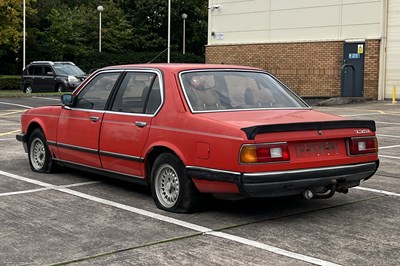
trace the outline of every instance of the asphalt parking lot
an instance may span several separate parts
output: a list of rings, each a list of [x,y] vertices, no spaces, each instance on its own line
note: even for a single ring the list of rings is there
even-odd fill
[[[327,107],[315,107],[315,109],[357,119],[372,119],[376,121],[380,150],[379,155],[381,164],[377,173],[360,187],[351,189],[348,194],[337,194],[331,199],[305,200],[292,198],[231,201],[210,198],[202,211],[192,214],[172,214],[157,209],[147,188],[100,177],[95,175],[66,169],[56,174],[40,174],[32,172],[22,146],[14,137],[20,127],[19,121],[21,112],[27,108],[58,103],[58,98],[32,98],[0,99],[0,265],[53,265],[60,264],[83,265],[307,265],[399,265],[400,255],[400,103],[394,105],[390,102],[378,101]]]

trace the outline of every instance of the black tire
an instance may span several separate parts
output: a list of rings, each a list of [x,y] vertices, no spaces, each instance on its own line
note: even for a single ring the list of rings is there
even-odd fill
[[[50,173],[55,171],[55,164],[52,158],[51,154],[47,145],[45,136],[42,130],[38,128],[35,128],[29,138],[28,143],[28,156],[31,169],[35,172],[44,173]]]
[[[65,92],[65,88],[63,84],[60,83],[56,85],[55,92]]]
[[[169,153],[162,154],[156,159],[151,172],[151,189],[153,198],[157,207],[166,211],[178,213],[188,213],[196,211],[198,209],[200,198],[200,194],[191,180],[187,177],[183,163],[174,155]]]

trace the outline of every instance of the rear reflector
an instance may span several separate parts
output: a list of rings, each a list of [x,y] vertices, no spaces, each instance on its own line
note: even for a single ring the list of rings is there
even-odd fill
[[[377,153],[378,151],[378,143],[376,137],[364,137],[360,138],[351,138],[349,141],[349,154],[352,155],[359,155]]]
[[[287,142],[282,143],[271,143],[252,145],[243,145],[240,152],[240,163],[264,163],[273,162],[290,161],[290,156]]]

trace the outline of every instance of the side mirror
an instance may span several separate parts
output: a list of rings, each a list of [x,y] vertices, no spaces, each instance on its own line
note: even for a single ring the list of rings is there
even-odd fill
[[[64,94],[61,96],[61,100],[62,104],[69,107],[73,105],[74,99],[74,97],[70,94]]]

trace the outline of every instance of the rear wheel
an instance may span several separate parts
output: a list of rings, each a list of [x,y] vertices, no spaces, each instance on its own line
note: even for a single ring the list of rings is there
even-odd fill
[[[172,212],[185,213],[192,212],[196,210],[198,206],[200,193],[199,193],[191,180],[186,175],[183,163],[174,155],[170,153],[164,153],[157,158],[152,169],[151,178],[151,187],[153,198],[157,207],[164,210]]]
[[[45,173],[52,173],[55,169],[55,165],[52,159],[52,157],[48,147],[46,143],[46,139],[42,130],[38,128],[35,128],[29,138],[28,145],[28,153],[29,161],[32,171],[36,172]]]
[[[24,89],[24,93],[28,93],[28,94],[33,92],[33,89],[31,85],[29,84],[27,84]]]
[[[57,84],[56,87],[56,92],[64,92],[65,90],[65,88],[63,84]]]

